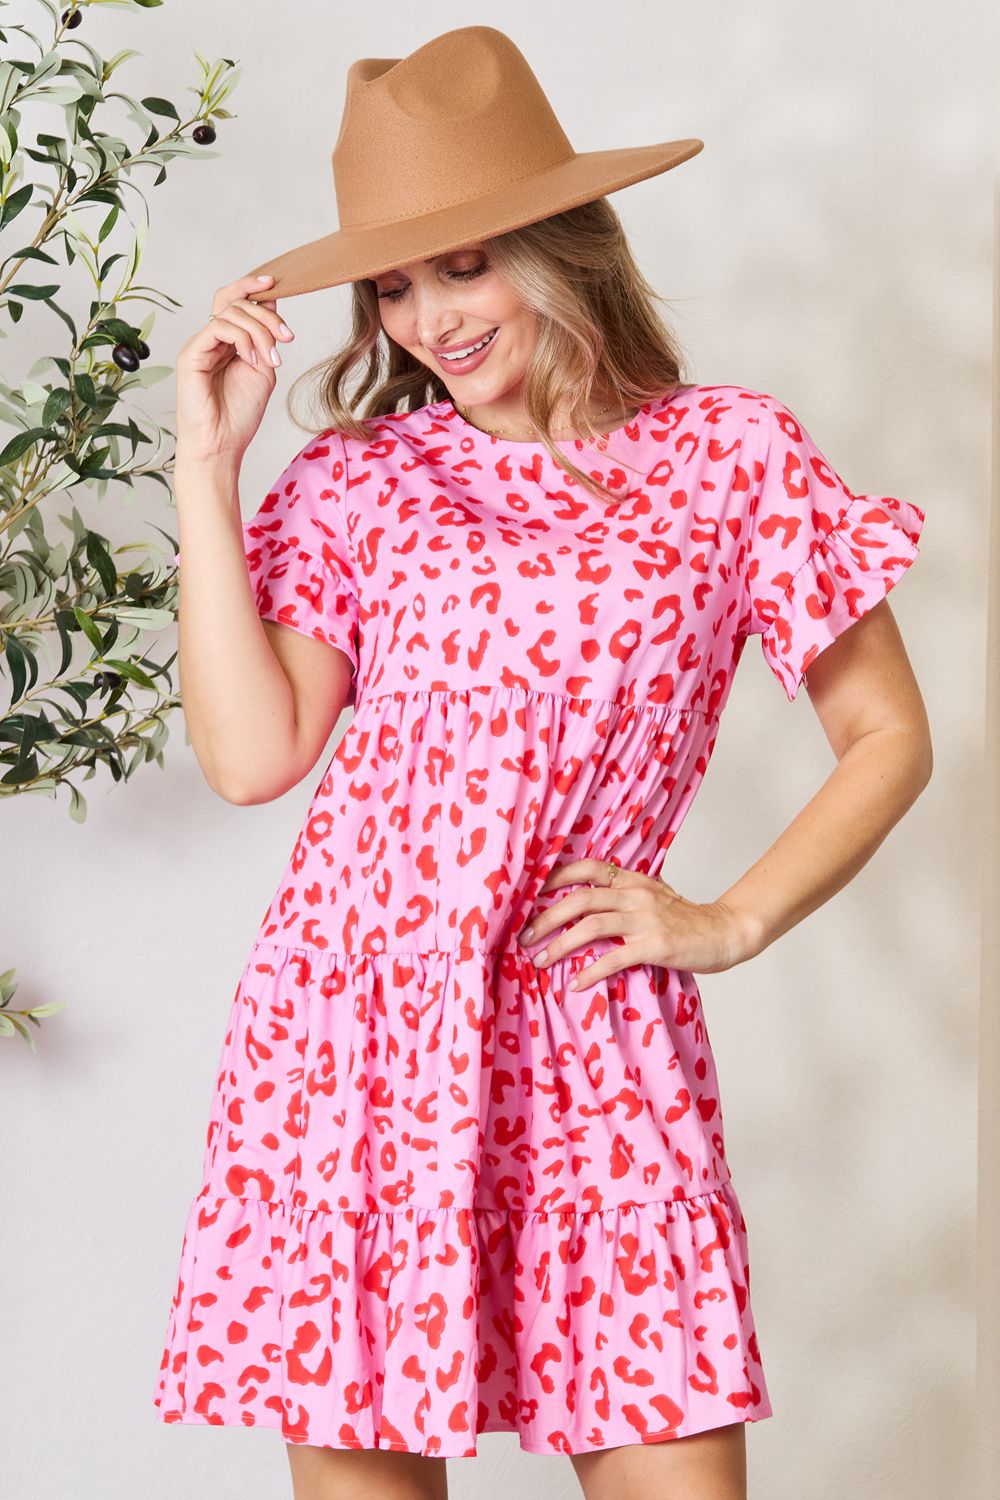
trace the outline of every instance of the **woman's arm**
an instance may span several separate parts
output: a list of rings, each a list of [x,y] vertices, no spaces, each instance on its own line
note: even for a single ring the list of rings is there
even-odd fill
[[[317,639],[259,617],[248,575],[238,494],[238,466],[226,459],[189,461],[180,456],[173,471],[180,535],[179,669],[183,709],[193,749],[208,782],[226,800],[242,804],[268,801],[283,794],[311,770],[336,724],[350,690],[351,664],[344,653]]]
[[[817,792],[764,854],[715,904],[731,913],[742,935],[735,963],[754,956],[836,894],[860,871],[930,780],[933,763],[932,745],[925,707],[889,604],[884,599],[828,646],[811,662],[805,686],[837,759],[837,765]]]
[[[173,477],[179,524],[179,669],[183,710],[196,757],[213,791],[235,803],[262,802],[279,796],[308,773],[330,735],[351,689],[353,646],[345,623],[335,614],[342,583],[292,541],[275,540],[282,527],[282,510],[297,498],[287,493],[308,465],[299,457],[286,469],[252,539],[256,584],[251,581],[237,486],[242,460],[276,385],[277,340],[295,337],[279,317],[274,299],[252,302],[272,276],[247,276],[215,292],[212,317],[184,343],[177,358],[177,439]],[[334,616],[325,622],[318,601],[323,596]],[[259,604],[254,593],[258,583],[265,593]]]
[[[811,660],[807,688],[839,762],[815,796],[750,870],[718,899],[702,903],[689,900],[661,877],[624,869],[609,884],[606,861],[587,857],[553,869],[539,890],[546,893],[568,884],[589,883],[529,917],[517,935],[519,943],[532,946],[532,962],[544,968],[596,937],[623,939],[572,978],[568,988],[581,991],[634,964],[652,964],[700,974],[719,972],[750,959],[840,890],[863,866],[930,779],[932,765],[931,741],[921,696],[889,606],[883,599]]]

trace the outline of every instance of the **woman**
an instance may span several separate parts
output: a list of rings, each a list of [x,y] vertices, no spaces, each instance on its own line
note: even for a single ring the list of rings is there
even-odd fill
[[[269,1426],[284,1434],[297,1500],[347,1493],[444,1496],[446,1457],[474,1456],[478,1432],[514,1430],[527,1451],[569,1454],[587,1496],[745,1497],[745,1424],[772,1414],[750,1305],[747,1230],[726,1161],[718,1083],[696,978],[751,959],[854,876],[929,779],[932,755],[922,703],[885,596],[914,559],[924,512],[896,498],[852,494],[784,403],[746,387],[689,383],[605,192],[686,160],[701,143],[671,142],[640,163],[613,152],[559,157],[547,102],[517,49],[493,28],[464,27],[402,59],[354,63],[334,162],[343,229],[223,288],[178,359],[177,501],[182,535],[180,654],[185,718],[206,779],[228,801],[263,802],[312,772],[346,704],[357,710],[324,771],[235,993],[221,1057],[200,1189],[191,1208],[155,1400],[162,1420]],[[691,902],[660,876],[669,847],[704,775],[739,658],[752,633],[790,700],[805,679],[839,765],[763,859],[713,902]],[[238,467],[275,386],[279,344],[292,338],[277,298],[351,280],[354,336],[324,370],[324,425],[290,461],[249,522],[240,520]],[[369,155],[388,141],[412,155],[402,199]]]

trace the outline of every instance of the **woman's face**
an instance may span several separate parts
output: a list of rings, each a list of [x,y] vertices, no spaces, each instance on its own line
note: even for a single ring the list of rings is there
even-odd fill
[[[537,318],[490,267],[486,240],[434,257],[405,264],[374,278],[383,329],[386,334],[439,376],[459,404],[478,408],[515,394],[521,385],[536,335]],[[444,356],[459,353],[490,335],[490,342],[468,358],[452,361]]]

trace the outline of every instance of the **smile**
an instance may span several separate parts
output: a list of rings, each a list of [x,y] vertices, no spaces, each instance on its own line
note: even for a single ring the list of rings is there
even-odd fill
[[[438,357],[448,363],[460,363],[464,360],[468,359],[488,346],[496,336],[498,329],[494,329],[479,342],[452,354],[439,353]]]

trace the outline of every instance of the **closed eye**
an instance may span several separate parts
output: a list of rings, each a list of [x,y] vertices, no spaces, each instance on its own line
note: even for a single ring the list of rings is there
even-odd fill
[[[470,270],[450,272],[446,273],[454,279],[465,280],[472,279],[482,274],[488,269],[488,265],[486,263]],[[399,300],[409,288],[404,287],[390,291],[378,293],[378,297],[390,300]]]

